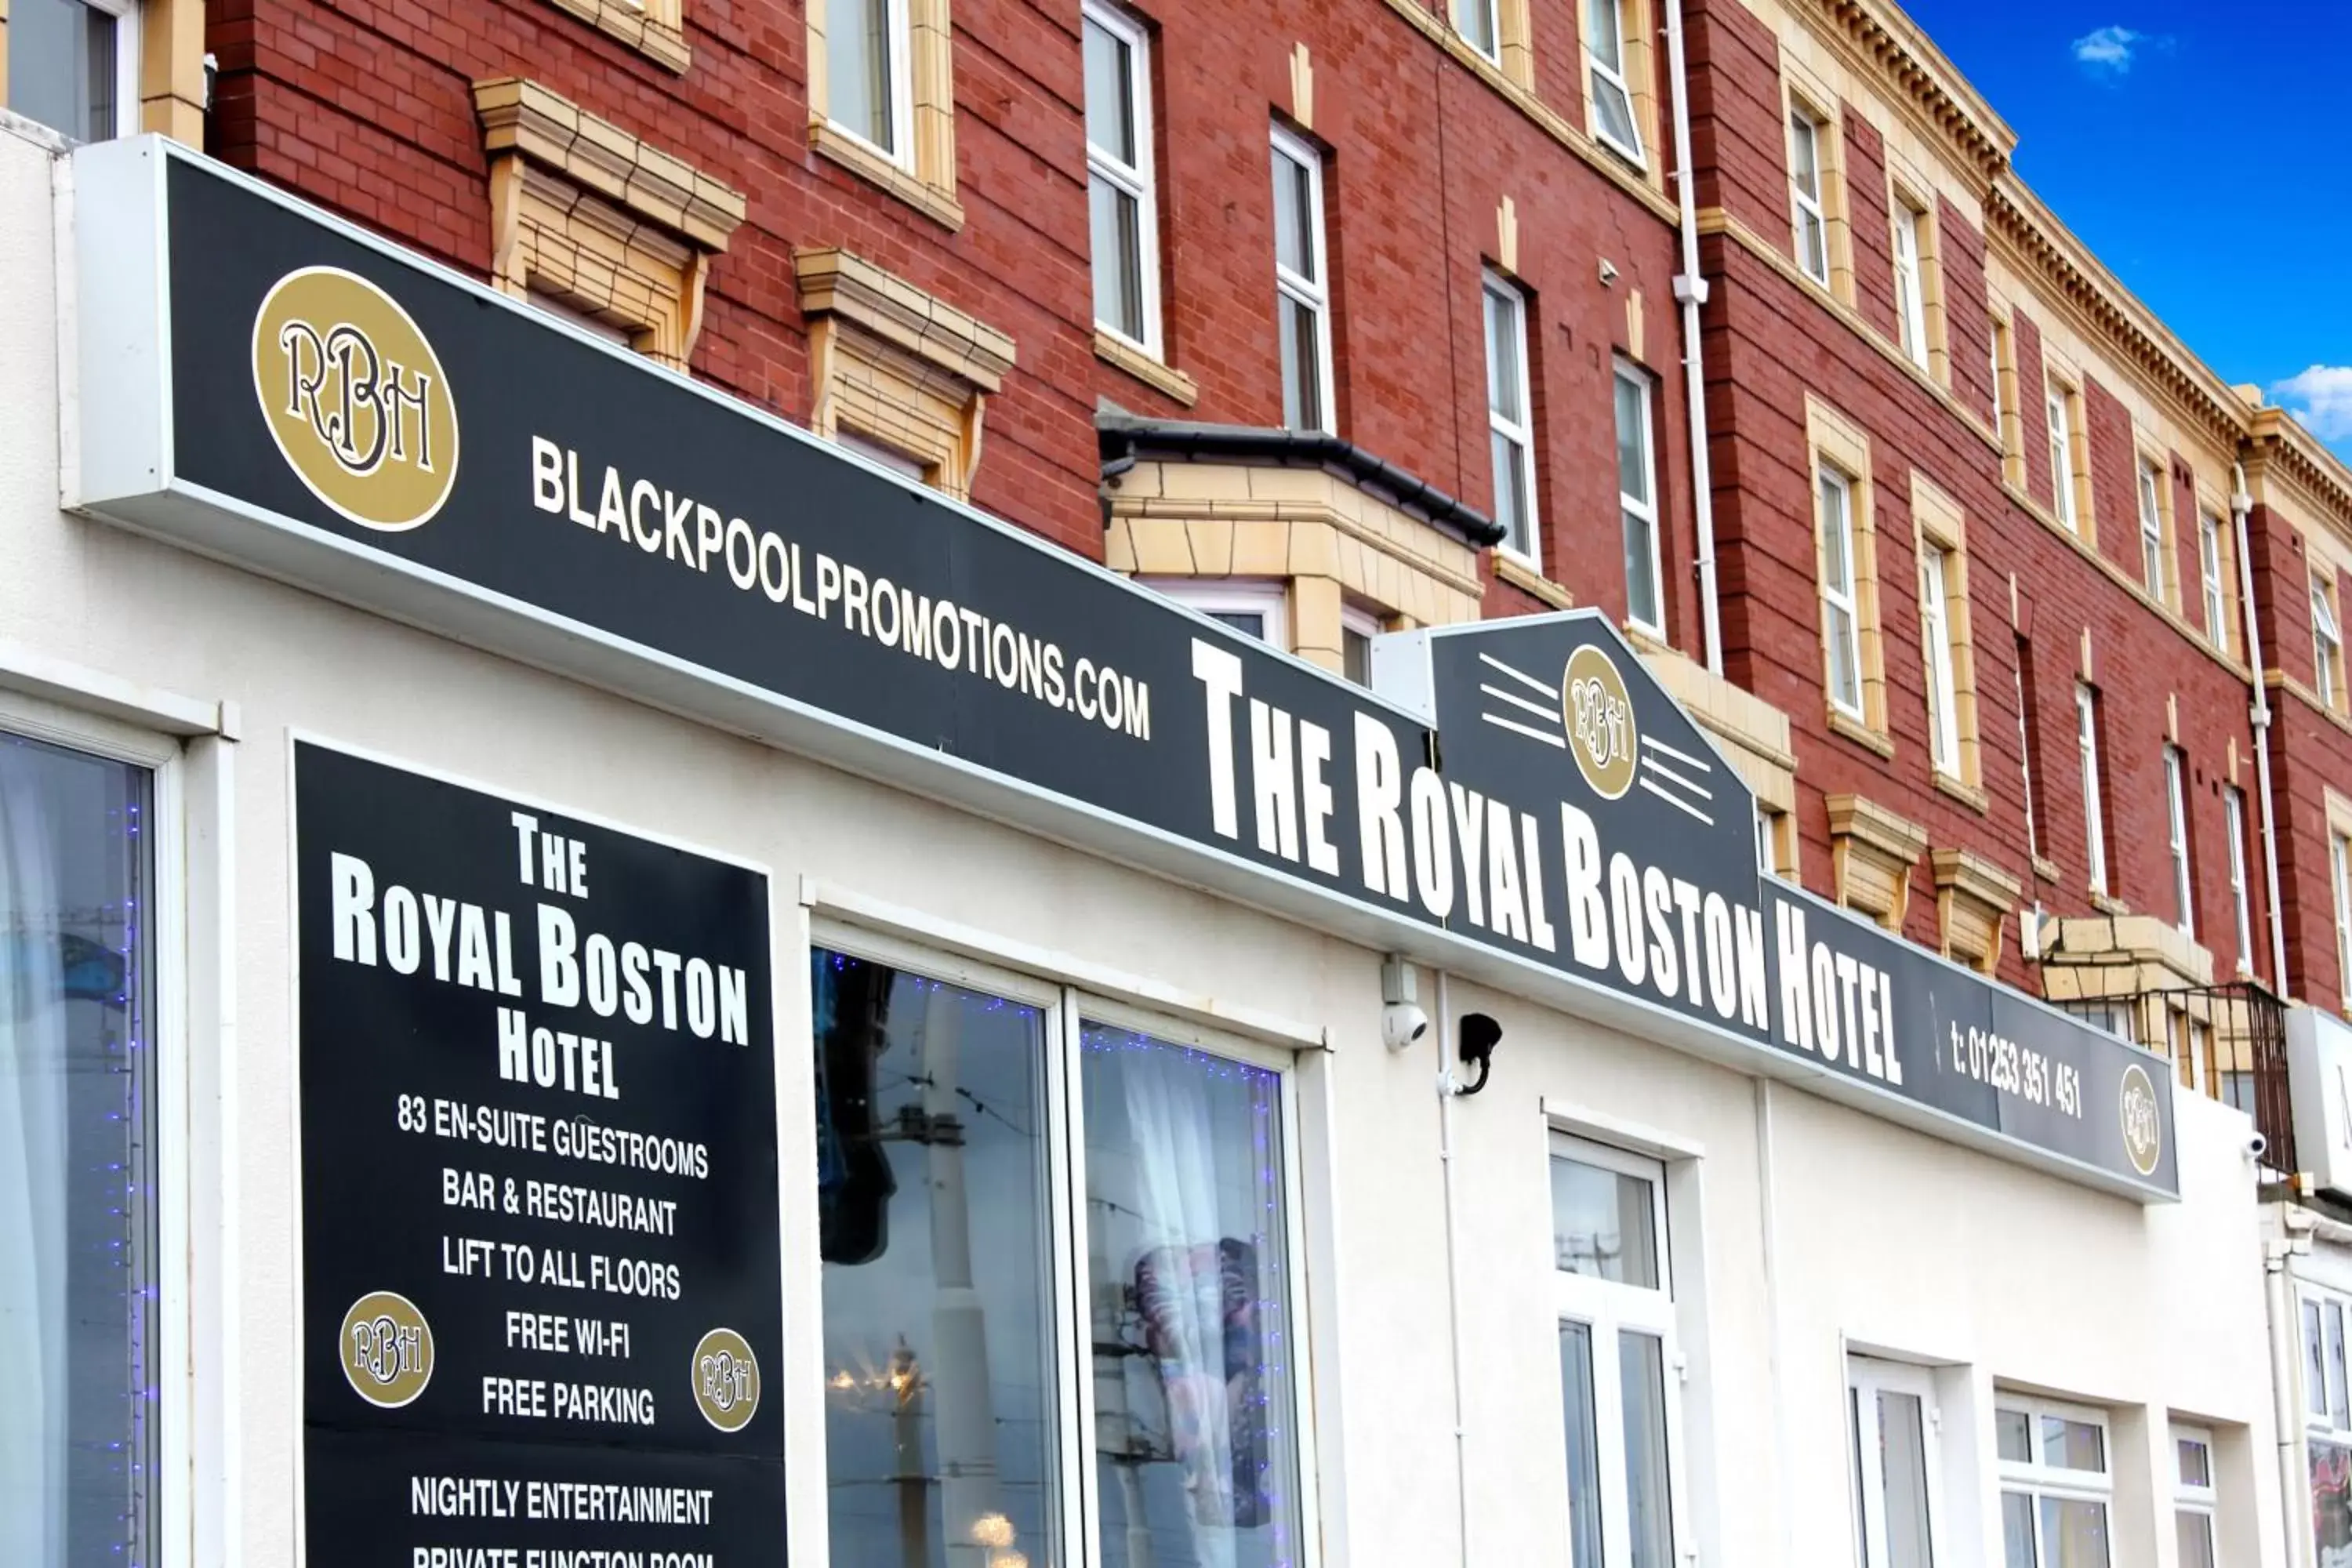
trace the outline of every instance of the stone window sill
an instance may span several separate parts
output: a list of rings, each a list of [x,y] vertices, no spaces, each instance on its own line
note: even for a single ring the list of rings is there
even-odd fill
[[[1525,563],[1497,549],[1493,555],[1495,574],[1497,579],[1555,608],[1568,609],[1575,607],[1574,596],[1563,586],[1551,581]]]
[[[1940,793],[1960,803],[1980,816],[1989,813],[1989,796],[1983,789],[1969,784],[1958,778],[1939,770],[1935,774],[1935,785]]]
[[[1895,743],[1890,737],[1867,726],[1832,705],[1828,709],[1827,724],[1832,732],[1853,742],[1886,760],[1891,760],[1895,754]]]
[[[550,0],[556,6],[615,38],[671,72],[682,74],[691,66],[691,52],[679,27],[649,15],[646,9],[625,0]]]
[[[813,121],[808,137],[812,150],[911,205],[950,232],[959,232],[964,224],[963,209],[952,195],[888,159],[885,155],[825,121]]]
[[[1186,407],[1195,405],[1199,396],[1197,384],[1192,377],[1098,326],[1095,331],[1093,347],[1096,357],[1129,374]]]

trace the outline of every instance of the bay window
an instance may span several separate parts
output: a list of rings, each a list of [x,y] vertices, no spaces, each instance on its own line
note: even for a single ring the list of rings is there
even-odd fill
[[[157,1402],[167,1375],[158,1312],[160,1266],[155,1052],[153,776],[142,768],[0,731],[0,1363],[10,1394],[0,1406],[0,1563],[34,1568],[107,1562],[150,1563],[159,1550]]]
[[[1668,1258],[1664,1165],[1654,1161],[1561,1134],[1553,1135],[1551,1163],[1556,1306],[1568,1473],[1569,1568],[1670,1568],[1675,1560],[1675,1468],[1680,1464],[1675,1334]]]
[[[1037,982],[852,937],[812,953],[831,1552],[842,1563],[1092,1563],[1100,1568],[1276,1568],[1313,1561],[1304,1487],[1309,1469],[1292,1182],[1295,1112],[1288,1058],[1193,1033]]]
[[[2110,1568],[2109,1505],[2113,1491],[2105,1419],[2096,1412],[2003,1395],[1998,1396],[1995,1417],[2005,1568]]]

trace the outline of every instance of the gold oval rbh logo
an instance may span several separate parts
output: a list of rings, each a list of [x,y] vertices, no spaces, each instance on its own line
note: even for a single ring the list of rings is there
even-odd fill
[[[1613,662],[1601,647],[1588,643],[1572,653],[1563,675],[1561,696],[1564,725],[1570,748],[1586,782],[1602,799],[1613,801],[1624,795],[1634,784],[1639,742],[1633,702],[1624,682]]]
[[[2145,1178],[2155,1175],[2162,1152],[2162,1131],[2159,1101],[2148,1074],[2138,1063],[2126,1066],[2120,1087],[2119,1111],[2126,1151],[2134,1168]]]
[[[396,1292],[378,1291],[363,1296],[350,1308],[341,1325],[339,1356],[345,1376],[356,1393],[370,1404],[387,1409],[402,1408],[421,1395],[433,1376],[436,1346],[430,1326],[414,1303]]]
[[[711,1330],[699,1341],[693,1354],[692,1390],[698,1411],[714,1428],[726,1433],[739,1432],[751,1422],[757,1410],[761,1392],[760,1371],[754,1353],[741,1334],[724,1327]]]
[[[256,391],[278,448],[312,492],[341,516],[369,528],[395,532],[418,527],[435,516],[450,493],[458,463],[458,419],[446,374],[415,321],[382,289],[350,272],[324,267],[299,269],[280,279],[265,299],[255,322],[252,350]]]

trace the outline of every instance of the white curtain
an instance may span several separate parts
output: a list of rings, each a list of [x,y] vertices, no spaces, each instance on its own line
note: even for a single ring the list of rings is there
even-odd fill
[[[65,1559],[67,1406],[65,1006],[51,820],[38,779],[0,748],[0,1563],[14,1568],[62,1568]]]
[[[1227,1380],[1220,1241],[1224,1233],[1216,1188],[1217,1150],[1210,1100],[1199,1067],[1179,1049],[1145,1049],[1128,1052],[1122,1064],[1129,1128],[1133,1143],[1142,1227],[1160,1265],[1160,1297],[1150,1315],[1159,1340],[1160,1369],[1177,1460],[1182,1469],[1194,1558],[1201,1568],[1234,1568],[1236,1562],[1234,1474],[1231,1395]]]

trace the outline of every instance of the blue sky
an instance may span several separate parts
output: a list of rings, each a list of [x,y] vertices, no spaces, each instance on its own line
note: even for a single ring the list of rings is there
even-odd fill
[[[2023,178],[2105,263],[2228,383],[2255,383],[2352,460],[2352,174],[2345,127],[2352,92],[2352,0],[2272,0],[2260,6],[2197,5],[2173,0],[1904,0],[1906,10],[2019,136],[2014,163]]]

